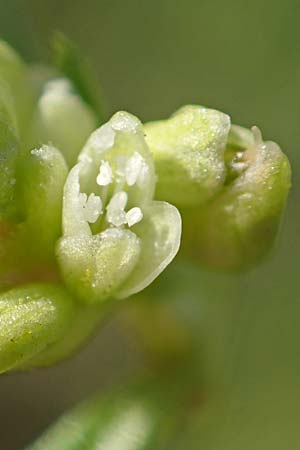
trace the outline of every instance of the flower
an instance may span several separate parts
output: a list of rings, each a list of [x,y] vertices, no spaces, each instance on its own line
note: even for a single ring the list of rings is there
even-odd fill
[[[63,204],[63,235],[57,246],[57,254],[63,279],[71,292],[84,302],[90,303],[101,302],[109,297],[124,298],[140,291],[150,284],[165,268],[172,260],[179,249],[181,233],[181,218],[177,209],[168,203],[153,200],[156,180],[155,172],[152,156],[144,139],[143,128],[139,120],[131,114],[124,112],[117,112],[108,122],[92,133],[79,156],[78,162],[69,173],[65,186]]]
[[[33,125],[33,132],[35,136],[35,142],[51,143],[62,151],[69,166],[73,166],[76,161],[78,154],[91,132],[97,127],[98,121],[93,111],[81,98],[76,92],[71,81],[65,78],[57,78],[47,81],[44,86],[42,93],[38,101],[34,112]]]
[[[233,124],[228,139],[225,154],[227,161],[227,178],[221,191],[201,211],[196,208],[184,217],[186,234],[183,240],[183,246],[190,258],[214,268],[231,269],[245,268],[252,265],[268,253],[275,241],[291,183],[291,171],[288,159],[277,144],[271,141],[263,141],[261,133],[257,127],[253,127],[251,131]]]

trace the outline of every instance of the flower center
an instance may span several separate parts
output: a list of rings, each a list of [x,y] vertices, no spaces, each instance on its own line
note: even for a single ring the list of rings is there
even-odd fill
[[[97,222],[100,217],[113,227],[121,227],[126,226],[131,227],[141,221],[143,217],[143,213],[140,207],[134,206],[126,211],[126,207],[128,203],[129,196],[126,190],[136,185],[142,186],[147,175],[148,168],[146,162],[139,152],[135,151],[130,157],[117,156],[114,161],[110,162],[106,160],[102,160],[99,167],[99,172],[96,178],[96,183],[99,187],[100,192],[99,195],[92,193],[88,196],[84,193],[80,193],[80,203],[83,210],[84,219],[89,223],[93,224]]]

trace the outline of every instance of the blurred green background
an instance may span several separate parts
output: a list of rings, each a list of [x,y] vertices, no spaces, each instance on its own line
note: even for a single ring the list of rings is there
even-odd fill
[[[0,34],[29,61],[49,61],[48,43],[54,29],[63,31],[81,47],[92,62],[102,87],[108,112],[124,109],[136,114],[144,121],[167,116],[182,104],[197,103],[227,112],[235,123],[247,126],[258,125],[266,138],[278,142],[289,157],[293,168],[293,186],[277,247],[269,259],[250,273],[239,275],[225,275],[174,264],[161,278],[162,296],[171,297],[179,311],[184,310],[182,320],[193,322],[198,329],[202,363],[207,369],[220,395],[203,405],[194,421],[187,422],[185,429],[169,449],[240,450],[300,450],[300,328],[299,263],[300,241],[299,174],[300,152],[300,4],[298,0],[254,0],[250,2],[211,0],[155,0],[149,1],[69,0],[0,0]],[[96,339],[76,357],[54,368],[22,374],[0,376],[0,450],[21,449],[60,413],[97,388],[103,388],[131,374],[143,364],[143,358],[133,336],[117,320],[104,328]],[[154,292],[160,292],[160,283],[155,283]]]

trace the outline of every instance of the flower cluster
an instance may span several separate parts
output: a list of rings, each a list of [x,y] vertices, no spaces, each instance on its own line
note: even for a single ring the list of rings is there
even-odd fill
[[[0,43],[0,372],[51,364],[67,356],[78,348],[95,329],[106,312],[119,299],[126,298],[145,289],[173,260],[181,245],[183,257],[191,257],[196,263],[225,268],[238,268],[255,262],[272,246],[290,184],[290,170],[288,160],[276,144],[263,141],[258,130],[249,131],[231,124],[229,116],[214,110],[194,105],[183,107],[168,120],[143,124],[134,115],[120,111],[104,124],[88,87],[82,89],[84,78],[78,83],[81,72],[66,77],[63,72],[26,66],[16,53],[4,43]],[[181,239],[181,216],[184,224]]]

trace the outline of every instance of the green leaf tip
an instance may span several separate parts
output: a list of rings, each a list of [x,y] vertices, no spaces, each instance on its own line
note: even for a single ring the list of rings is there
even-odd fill
[[[0,89],[4,86],[7,94],[11,99],[14,117],[16,131],[19,138],[25,137],[30,123],[33,101],[32,87],[30,83],[28,68],[19,55],[4,41],[0,40]]]
[[[92,134],[79,156],[79,163],[70,171],[65,187],[63,213],[63,235],[57,247],[57,254],[63,278],[70,290],[84,302],[98,302],[110,297],[120,298],[131,295],[145,288],[173,259],[179,248],[181,232],[181,219],[177,209],[168,203],[153,201],[155,185],[155,174],[153,160],[144,138],[142,125],[137,118],[125,112],[119,112],[112,117],[110,121],[101,127]]]

